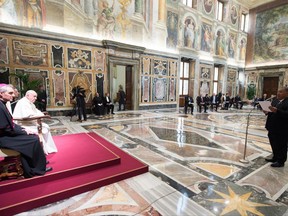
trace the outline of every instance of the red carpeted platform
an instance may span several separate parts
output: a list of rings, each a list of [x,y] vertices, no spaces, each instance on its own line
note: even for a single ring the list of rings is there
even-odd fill
[[[53,137],[58,148],[58,152],[47,157],[50,162],[49,166],[53,166],[53,170],[44,176],[35,177],[30,179],[0,181],[0,215],[12,215],[54,202],[109,184],[144,173],[148,171],[148,166],[137,160],[95,133],[82,133],[78,134],[58,136]]]

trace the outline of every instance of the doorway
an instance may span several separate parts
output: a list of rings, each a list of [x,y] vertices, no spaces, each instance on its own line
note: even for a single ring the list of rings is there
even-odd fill
[[[279,77],[264,77],[263,82],[263,94],[265,94],[266,93],[268,98],[270,98],[272,94],[275,95],[277,95],[279,81]]]
[[[133,66],[131,65],[114,65],[113,70],[113,76],[112,87],[113,85],[112,92],[112,97],[117,108],[118,110],[119,92],[119,86],[121,85],[126,95],[126,107],[125,105],[126,110],[132,110],[133,108],[132,103],[133,79],[132,74]]]

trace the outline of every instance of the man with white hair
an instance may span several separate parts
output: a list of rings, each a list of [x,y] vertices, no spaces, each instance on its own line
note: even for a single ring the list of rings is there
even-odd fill
[[[33,90],[28,90],[23,98],[18,101],[16,105],[13,113],[13,117],[16,118],[22,118],[33,117],[44,116],[44,115],[41,111],[36,108],[35,104],[34,104],[37,98],[37,93]],[[42,124],[42,131],[44,140],[43,141],[43,146],[45,154],[54,153],[52,152],[57,152],[57,148],[51,135],[49,126],[47,124],[43,123]],[[36,120],[31,122],[27,122],[21,123],[21,127],[22,126],[26,128],[28,127],[36,133],[38,132],[37,128],[37,124]]]
[[[11,115],[6,106],[6,103],[13,100],[14,94],[14,90],[10,85],[0,84],[0,147],[9,149],[17,151],[21,154],[21,160],[24,172],[24,176],[28,178],[37,175],[43,175],[47,172],[53,169],[50,167],[46,167],[46,158],[43,150],[39,141],[39,137],[31,132],[27,129],[23,128],[17,124],[14,123]]]

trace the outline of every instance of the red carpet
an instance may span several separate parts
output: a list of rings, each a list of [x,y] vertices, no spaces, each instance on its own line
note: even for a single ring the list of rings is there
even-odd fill
[[[81,133],[79,134],[57,136],[53,137],[58,148],[58,152],[47,157],[50,162],[49,166],[53,166],[53,171],[48,173],[44,176],[35,177],[30,179],[16,180],[10,180],[0,181],[0,215],[12,215],[54,202],[106,185],[131,177],[144,173],[148,171],[148,166],[139,161],[126,153],[103,138],[94,133]]]

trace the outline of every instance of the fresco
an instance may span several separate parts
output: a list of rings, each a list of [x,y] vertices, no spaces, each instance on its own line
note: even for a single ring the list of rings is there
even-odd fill
[[[213,12],[213,7],[214,5],[213,0],[205,0],[203,1],[203,5],[204,11],[208,14],[209,14]]]
[[[168,36],[166,42],[166,46],[169,48],[176,48],[177,44],[178,36],[178,14],[174,13],[170,11],[168,11],[167,14],[167,30]]]
[[[255,38],[254,55],[253,59],[255,63],[270,61],[288,60],[288,22],[287,24],[288,16],[288,4],[257,14],[256,19],[256,27]]]
[[[217,34],[215,44],[215,54],[221,56],[226,56],[225,51],[226,44],[225,43],[225,35],[223,30],[221,29],[220,28],[217,32]]]
[[[247,40],[244,38],[243,37],[240,41],[240,45],[239,46],[240,50],[239,59],[240,60],[244,61],[246,57],[246,48]]]
[[[209,52],[211,51],[212,35],[212,25],[207,24],[203,23],[202,25],[201,32],[202,37],[201,38],[201,50],[204,51]]]
[[[197,33],[195,29],[196,29],[196,22],[191,18],[189,17],[185,19],[184,28],[184,46],[190,48],[195,48],[196,38],[196,33]]]
[[[238,9],[234,4],[231,8],[230,15],[231,22],[234,26],[235,25],[238,23]]]
[[[231,58],[235,58],[235,54],[237,45],[236,44],[237,39],[236,37],[236,33],[231,33],[229,34],[228,43],[228,56]]]

